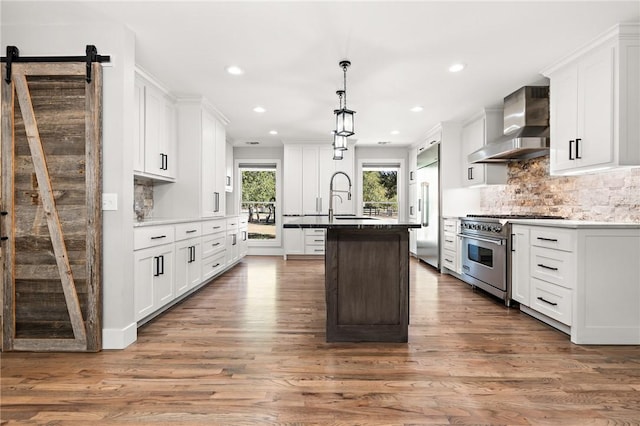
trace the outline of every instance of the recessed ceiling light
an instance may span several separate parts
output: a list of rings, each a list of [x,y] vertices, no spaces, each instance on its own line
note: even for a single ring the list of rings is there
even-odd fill
[[[397,135],[401,132],[398,130],[394,130],[390,132],[392,135]]]
[[[272,135],[277,135],[278,133],[278,131],[274,130],[272,130],[268,132]]]
[[[232,75],[240,75],[244,74],[244,70],[237,66],[233,65],[234,66],[228,66],[226,69],[227,73],[231,74]]]
[[[257,106],[252,110],[257,113],[262,113],[266,112],[266,109],[264,107],[260,106]]]
[[[453,73],[459,72],[463,70],[465,68],[465,64],[461,63],[454,63],[449,67],[449,71]]]
[[[424,108],[422,106],[418,105],[413,107],[409,110],[412,112],[419,112],[423,111]]]

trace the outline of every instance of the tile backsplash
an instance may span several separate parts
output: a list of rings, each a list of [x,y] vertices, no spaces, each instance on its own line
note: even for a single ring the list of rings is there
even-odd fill
[[[612,171],[580,176],[549,176],[549,156],[530,160],[508,163],[508,184],[481,188],[481,211],[486,214],[541,214],[562,216],[568,219],[634,223],[640,223],[640,168]]]
[[[134,219],[139,220],[147,219],[153,216],[153,191],[154,187],[152,181],[143,179],[134,179],[134,204],[133,209]]]

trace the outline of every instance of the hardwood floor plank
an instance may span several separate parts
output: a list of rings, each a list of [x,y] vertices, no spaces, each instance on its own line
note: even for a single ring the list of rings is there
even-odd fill
[[[284,261],[275,257],[247,257],[242,263],[190,298],[138,330],[138,341],[125,350],[86,354],[64,353],[1,353],[1,424],[28,422],[38,424],[199,424],[244,425],[302,424],[309,425],[420,425],[439,424],[554,425],[640,425],[640,346],[576,346],[565,335],[455,279],[411,260],[411,319],[408,344],[384,343],[326,343],[323,261],[305,260]]]

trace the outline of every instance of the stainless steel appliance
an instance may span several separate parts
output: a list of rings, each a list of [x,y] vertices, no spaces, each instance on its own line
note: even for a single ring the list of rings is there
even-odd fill
[[[417,179],[419,191],[418,200],[418,212],[421,224],[421,228],[417,229],[416,242],[417,243],[416,252],[417,257],[424,262],[438,269],[440,268],[440,232],[439,228],[440,218],[440,175],[439,164],[440,146],[438,142],[420,152],[417,161]]]
[[[506,306],[511,306],[511,232],[510,219],[563,219],[558,216],[534,215],[469,215],[461,219],[462,255],[462,277],[464,281],[489,293],[503,300]]]
[[[550,147],[549,132],[549,86],[525,86],[504,98],[504,111],[503,132],[504,136],[495,141],[491,141],[478,150],[468,155],[469,163],[484,163],[518,161],[548,155]]]

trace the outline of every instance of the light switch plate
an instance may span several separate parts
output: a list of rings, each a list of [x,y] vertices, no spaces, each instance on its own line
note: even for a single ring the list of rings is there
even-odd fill
[[[102,196],[102,210],[104,211],[111,210],[109,211],[114,211],[118,209],[117,202],[117,193],[103,193]]]

